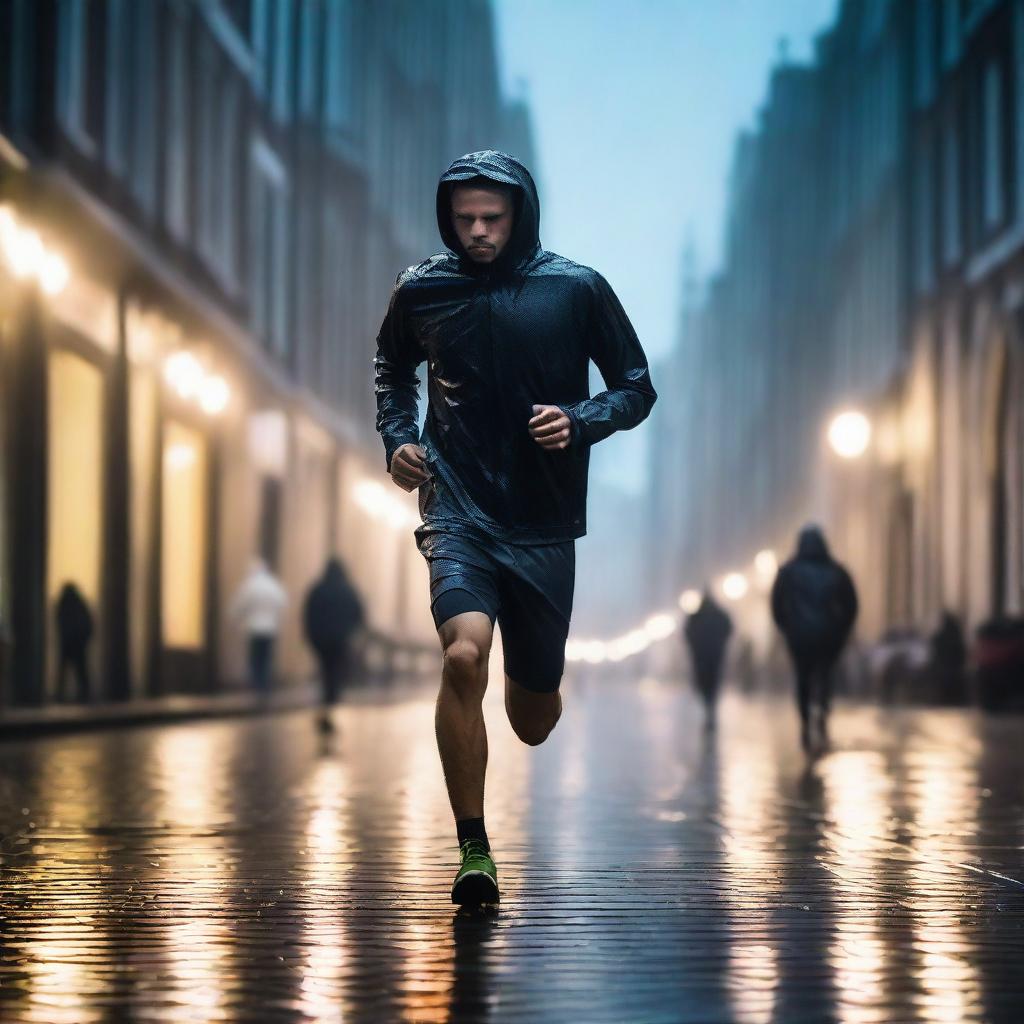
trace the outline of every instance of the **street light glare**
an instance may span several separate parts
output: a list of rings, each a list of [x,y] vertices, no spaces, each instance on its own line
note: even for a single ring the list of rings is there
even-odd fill
[[[679,607],[685,614],[690,615],[696,612],[700,606],[701,602],[701,596],[700,592],[694,589],[687,589],[680,595],[679,602]]]
[[[778,568],[778,561],[774,551],[770,549],[763,549],[756,554],[754,561],[755,569],[758,575],[763,582],[769,582],[774,579],[776,573]]]
[[[200,405],[207,414],[215,415],[223,411],[227,406],[230,394],[229,388],[223,377],[217,376],[205,377],[200,385],[199,394]]]
[[[54,296],[60,293],[67,285],[70,275],[66,262],[57,254],[51,252],[44,255],[39,271],[39,280],[44,291],[49,295]]]
[[[747,594],[749,587],[747,579],[742,573],[734,572],[725,576],[722,582],[722,592],[727,599],[737,601],[741,599]]]
[[[851,410],[835,415],[828,428],[828,441],[834,451],[841,457],[847,459],[859,458],[866,452],[871,438],[871,426],[867,417],[861,412]]]

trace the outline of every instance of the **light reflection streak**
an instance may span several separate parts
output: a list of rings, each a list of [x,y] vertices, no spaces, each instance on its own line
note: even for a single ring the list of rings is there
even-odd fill
[[[981,988],[960,914],[966,887],[960,862],[966,859],[969,841],[977,834],[980,784],[977,774],[978,744],[965,718],[945,718],[943,735],[931,741],[916,737],[906,759],[908,770],[908,802],[913,813],[911,847],[914,862],[907,879],[912,883],[907,902],[914,915],[914,944],[920,956],[918,976],[921,992],[916,999],[926,1019],[952,1023],[977,1018],[982,1001]]]
[[[338,1007],[341,1001],[343,980],[350,966],[350,952],[344,924],[344,908],[333,894],[345,883],[345,875],[352,867],[344,813],[350,787],[346,763],[332,757],[321,761],[316,766],[306,798],[312,806],[305,832],[303,900],[305,904],[303,920],[306,954],[300,987],[300,1011],[312,1021],[325,1022],[339,1020]]]
[[[895,838],[892,820],[893,783],[881,753],[855,750],[832,754],[818,764],[825,798],[827,866],[835,876],[835,936],[829,948],[838,995],[836,1011],[840,1024],[865,1024],[883,1019],[878,1014],[884,1012],[886,948],[881,933],[881,918],[888,901],[883,893],[872,892]]]
[[[728,988],[736,1020],[740,1024],[768,1024],[773,1020],[779,975],[778,954],[772,942],[772,928],[767,908],[779,893],[780,884],[775,864],[777,846],[780,838],[775,809],[778,787],[778,771],[772,750],[762,749],[758,756],[748,749],[742,757],[725,756],[720,759],[719,783],[724,875],[722,898],[727,907],[731,935],[728,970]]]
[[[221,1018],[225,1011],[224,983],[231,943],[230,918],[221,912],[230,890],[231,874],[223,830],[232,820],[232,809],[226,800],[224,739],[237,733],[200,727],[164,728],[153,736],[153,755],[159,780],[155,798],[157,818],[169,824],[168,842],[157,863],[162,885],[180,893],[171,907],[163,900],[159,920],[165,935],[162,950],[168,960],[167,993],[175,1002],[175,1020],[203,1022]]]
[[[33,928],[31,938],[21,941],[9,933],[4,938],[5,958],[23,959],[27,997],[23,1019],[41,1024],[89,1024],[102,1018],[98,1010],[83,1010],[83,993],[100,994],[107,984],[95,967],[95,956],[88,951],[108,941],[101,914],[94,913],[108,897],[102,885],[104,850],[93,828],[101,819],[95,780],[101,771],[98,749],[80,744],[57,748],[38,758],[34,766],[39,777],[36,800],[23,816],[34,848],[27,872],[5,873],[4,888],[29,887],[37,894],[34,901],[41,920],[47,922]],[[48,834],[62,840],[60,863],[44,866]]]

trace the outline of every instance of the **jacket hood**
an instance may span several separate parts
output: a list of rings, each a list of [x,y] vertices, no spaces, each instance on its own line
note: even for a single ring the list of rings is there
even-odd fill
[[[530,172],[514,157],[497,150],[484,150],[463,155],[453,162],[439,179],[436,202],[438,227],[445,246],[457,257],[469,273],[492,272],[511,269],[532,258],[540,248],[539,231],[540,207],[536,186]],[[454,185],[476,177],[482,177],[514,189],[514,225],[509,241],[496,260],[488,264],[477,263],[470,258],[460,243],[452,222],[450,196]]]
[[[797,555],[801,558],[820,560],[829,559],[828,547],[821,529],[816,526],[808,526],[801,530],[798,537]]]

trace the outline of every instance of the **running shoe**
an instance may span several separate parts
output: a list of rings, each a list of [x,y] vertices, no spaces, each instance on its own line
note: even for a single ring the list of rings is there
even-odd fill
[[[496,865],[485,844],[478,839],[467,839],[460,845],[460,868],[455,878],[452,888],[452,901],[456,904],[464,906],[499,902]]]

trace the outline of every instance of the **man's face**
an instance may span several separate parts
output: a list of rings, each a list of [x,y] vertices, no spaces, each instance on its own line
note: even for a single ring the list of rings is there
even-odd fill
[[[452,192],[452,212],[453,224],[460,243],[474,262],[491,263],[498,257],[510,238],[513,226],[514,210],[510,195],[506,191],[466,186],[456,186]]]

